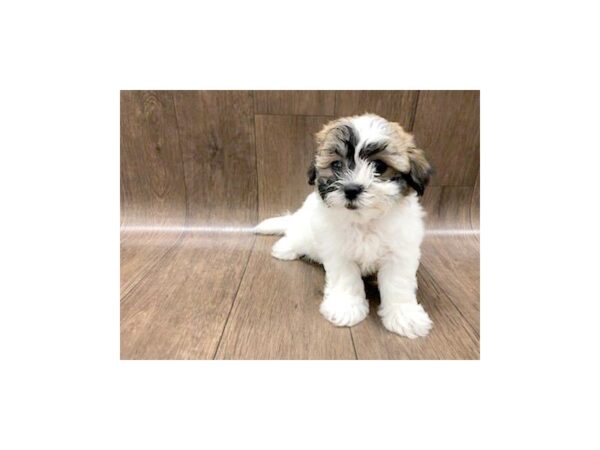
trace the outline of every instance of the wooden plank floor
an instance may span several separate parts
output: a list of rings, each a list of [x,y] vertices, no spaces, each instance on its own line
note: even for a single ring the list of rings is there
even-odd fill
[[[478,97],[474,93],[398,91],[247,92],[243,91],[187,92],[123,92],[121,99],[121,231],[121,359],[479,359],[479,248]],[[375,312],[379,301],[377,288],[366,288],[372,311],[366,320],[351,329],[334,327],[319,314],[318,308],[323,294],[324,272],[321,266],[301,261],[284,262],[273,259],[269,251],[276,238],[252,235],[249,230],[258,220],[299,207],[311,187],[306,184],[305,172],[313,152],[313,134],[327,121],[336,116],[361,113],[368,109],[426,133],[445,133],[448,137],[415,136],[433,146],[438,170],[444,173],[423,197],[429,233],[424,241],[422,263],[418,273],[419,297],[435,324],[428,338],[411,340],[386,332]],[[448,166],[444,168],[441,142],[447,142]],[[469,117],[453,118],[464,110]],[[457,122],[464,128],[456,132]]]

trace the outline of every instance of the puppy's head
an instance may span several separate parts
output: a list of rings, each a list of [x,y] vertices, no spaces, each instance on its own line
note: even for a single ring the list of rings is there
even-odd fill
[[[317,151],[312,165],[308,172],[309,184],[315,184],[320,195],[327,206],[334,208],[338,207],[351,210],[372,209],[384,209],[394,204],[404,197],[413,194],[422,195],[431,175],[431,167],[426,159],[422,150],[416,148],[412,135],[405,132],[399,124],[390,122],[373,114],[343,118],[330,122],[316,135]]]

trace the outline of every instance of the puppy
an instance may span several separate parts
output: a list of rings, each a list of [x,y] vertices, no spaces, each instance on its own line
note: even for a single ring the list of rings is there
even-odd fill
[[[378,313],[386,329],[403,336],[414,338],[427,335],[432,326],[431,320],[416,298],[417,281],[416,274],[420,259],[420,245],[424,235],[423,214],[419,201],[429,180],[431,168],[422,151],[416,147],[412,136],[403,130],[401,126],[376,115],[365,115],[337,119],[329,123],[316,135],[317,151],[308,173],[309,184],[315,185],[315,191],[308,196],[301,208],[293,214],[267,219],[255,227],[254,231],[259,234],[281,234],[285,235],[273,246],[272,255],[277,259],[292,260],[305,256],[325,266],[326,282],[320,312],[327,320],[338,326],[354,326],[365,318],[369,310],[361,277],[376,274],[382,301]]]

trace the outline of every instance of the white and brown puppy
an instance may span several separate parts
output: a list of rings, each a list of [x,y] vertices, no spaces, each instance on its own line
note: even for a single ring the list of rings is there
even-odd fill
[[[419,200],[429,179],[431,168],[422,151],[416,147],[413,138],[398,125],[373,114],[343,118],[328,123],[316,136],[318,146],[314,162],[308,173],[310,184],[316,184],[316,190],[308,196],[301,208],[293,214],[264,220],[254,229],[257,234],[285,234],[272,248],[272,255],[278,259],[291,260],[304,256],[323,264],[326,272],[326,285],[320,311],[329,321],[338,326],[353,326],[366,318],[369,308],[361,276],[376,274],[381,297],[381,305],[378,312],[385,327],[390,331],[412,338],[427,335],[433,323],[416,298],[417,281],[416,274],[420,258],[420,245],[424,234],[423,213]]]

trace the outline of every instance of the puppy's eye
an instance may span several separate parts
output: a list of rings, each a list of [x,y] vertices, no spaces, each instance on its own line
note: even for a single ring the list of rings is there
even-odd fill
[[[371,163],[373,163],[375,170],[376,173],[380,174],[384,172],[387,168],[388,167],[387,164],[380,160],[375,160]]]
[[[342,166],[342,165],[341,161],[333,161],[331,164],[331,169],[334,170],[340,170]]]

